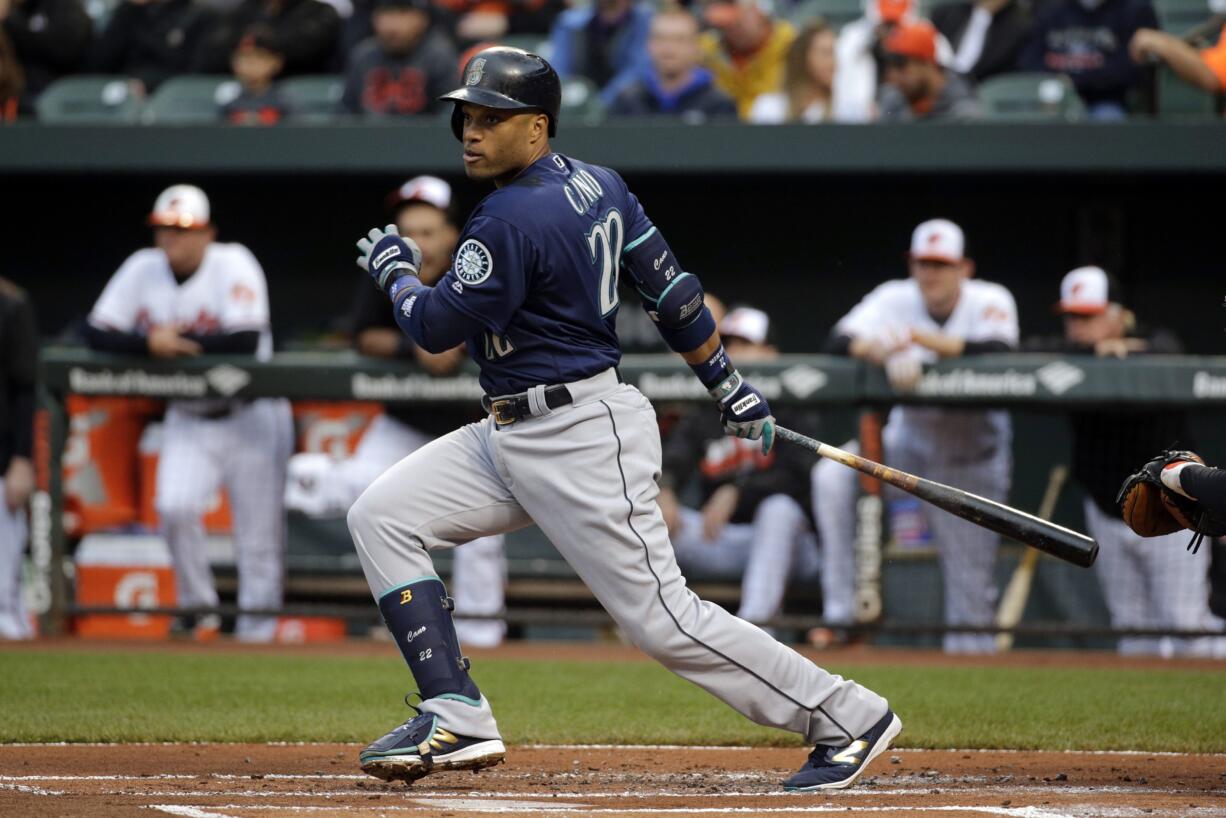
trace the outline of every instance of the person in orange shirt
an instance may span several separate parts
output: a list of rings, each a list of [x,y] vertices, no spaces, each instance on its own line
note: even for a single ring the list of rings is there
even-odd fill
[[[1185,81],[1211,93],[1220,93],[1226,90],[1226,26],[1224,26],[1216,44],[1208,49],[1198,50],[1186,41],[1161,31],[1150,29],[1140,29],[1134,35],[1130,44],[1130,54],[1137,63],[1159,60],[1168,64],[1173,71]]]

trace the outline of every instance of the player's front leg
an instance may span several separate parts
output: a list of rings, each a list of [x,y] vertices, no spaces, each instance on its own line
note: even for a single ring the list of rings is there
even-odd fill
[[[488,423],[470,425],[432,442],[405,458],[374,482],[351,507],[347,520],[364,570],[384,620],[411,671],[422,702],[416,714],[365,748],[360,755],[362,770],[381,779],[410,781],[441,770],[481,769],[501,762],[506,754],[489,704],[468,672],[469,662],[461,654],[451,612],[453,607],[442,580],[436,575],[428,549],[451,546],[525,526],[528,518],[506,488],[487,450]]]

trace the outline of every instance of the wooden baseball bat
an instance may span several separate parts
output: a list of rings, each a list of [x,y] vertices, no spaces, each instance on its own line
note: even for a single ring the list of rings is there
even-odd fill
[[[1013,573],[999,603],[996,622],[999,628],[1013,628],[1020,620],[1030,593],[1032,582],[1037,566],[1039,551],[1031,548],[1025,551]],[[1036,513],[1042,519],[1051,520],[1062,488],[1068,474],[1068,466],[1060,464],[1052,468],[1046,488]],[[1013,646],[1013,635],[1009,633],[998,633],[996,637],[997,651],[1008,652]]]
[[[877,478],[949,512],[1002,535],[1011,538],[1081,567],[1090,567],[1096,559],[1099,546],[1092,538],[1005,505],[962,490],[896,470],[777,425],[776,433],[782,439],[809,449],[817,454]]]

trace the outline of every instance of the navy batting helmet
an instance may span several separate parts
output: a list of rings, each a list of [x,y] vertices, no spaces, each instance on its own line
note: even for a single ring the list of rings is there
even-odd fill
[[[550,137],[555,136],[561,99],[561,84],[558,74],[550,64],[540,56],[516,48],[497,46],[478,51],[467,63],[463,72],[464,86],[438,98],[456,103],[450,122],[456,139],[462,139],[462,122],[461,105],[467,103],[503,110],[538,110],[546,114],[549,120],[548,133]]]

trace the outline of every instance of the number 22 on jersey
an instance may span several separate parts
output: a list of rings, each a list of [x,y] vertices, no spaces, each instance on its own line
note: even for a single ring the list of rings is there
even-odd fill
[[[609,315],[619,304],[618,281],[624,237],[624,228],[622,214],[615,208],[609,211],[602,220],[597,221],[586,235],[592,262],[599,272],[599,300],[602,317]]]

